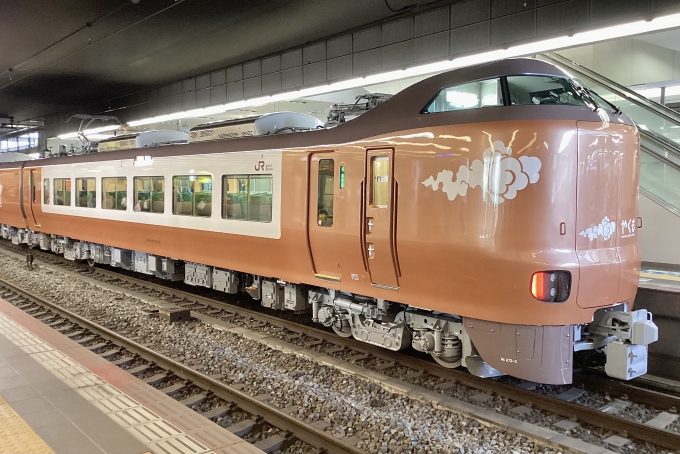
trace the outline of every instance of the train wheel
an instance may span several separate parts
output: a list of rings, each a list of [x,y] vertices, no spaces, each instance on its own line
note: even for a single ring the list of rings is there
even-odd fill
[[[88,266],[92,268],[95,267],[95,260],[93,259],[87,259],[87,262]]]
[[[347,338],[352,335],[350,325],[348,321],[343,319],[336,319],[332,325],[332,328],[336,334],[337,334],[341,337]]]
[[[435,353],[431,353],[432,358],[439,364],[442,366],[446,368],[452,369],[457,368],[461,366],[461,360],[459,359],[456,361],[451,361],[446,359]]]

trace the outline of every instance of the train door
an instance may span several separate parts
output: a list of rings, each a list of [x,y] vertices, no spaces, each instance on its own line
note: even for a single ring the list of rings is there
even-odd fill
[[[334,220],[336,196],[335,192],[337,177],[339,170],[339,163],[333,152],[319,152],[311,155],[309,161],[309,180],[308,233],[309,245],[313,263],[315,276],[319,279],[335,282],[340,282],[342,276],[339,266],[339,259],[336,247],[339,227]]]
[[[40,184],[40,175],[37,169],[30,169],[29,178],[29,191],[30,200],[29,202],[31,219],[33,223],[33,227],[40,227],[40,224],[37,222],[35,214],[35,209],[40,206],[40,196],[39,192]]]
[[[364,201],[364,222],[362,233],[371,282],[375,286],[395,290],[399,288],[395,233],[396,227],[396,183],[394,179],[394,149],[376,149],[366,151],[366,175]]]
[[[576,250],[580,267],[577,305],[582,308],[606,306],[617,303],[620,278],[620,263],[618,226],[620,222],[618,193],[619,189],[619,140],[615,125],[603,126],[594,130],[589,122],[584,128],[578,128],[578,160]]]
[[[38,197],[39,197],[37,184],[39,184],[39,172],[35,169],[25,169],[22,163],[20,170],[20,207],[23,217],[26,222],[26,227],[33,230],[40,226],[37,222],[34,212],[34,205],[39,204]]]

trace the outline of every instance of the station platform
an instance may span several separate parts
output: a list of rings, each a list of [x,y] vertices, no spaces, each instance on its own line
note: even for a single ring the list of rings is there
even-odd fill
[[[643,289],[670,292],[675,293],[680,293],[680,271],[674,271],[650,268],[643,268],[640,273],[639,282],[639,287]]]
[[[237,436],[93,353],[0,298],[0,453],[25,454],[139,454],[146,453],[171,454],[178,453],[254,454],[262,452]]]
[[[666,379],[680,381],[680,342],[678,342],[678,333],[680,333],[680,271],[665,269],[658,267],[642,267],[639,280],[639,287],[635,301],[634,309],[646,309],[653,314],[654,320],[659,329],[659,340],[649,345],[649,352],[648,373]]]

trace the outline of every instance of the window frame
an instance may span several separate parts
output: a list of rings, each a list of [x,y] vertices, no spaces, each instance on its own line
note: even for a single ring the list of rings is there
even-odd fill
[[[135,203],[133,206],[133,211],[156,214],[164,214],[165,210],[165,197],[166,193],[165,176],[133,176],[133,195]],[[142,210],[141,206],[139,211],[134,209],[138,200],[137,180],[149,179],[149,210]],[[154,199],[154,194],[158,193],[163,193],[163,203],[161,211],[154,211],[153,207]],[[154,182],[159,180],[162,181],[162,191],[154,191]]]
[[[127,211],[128,206],[129,204],[127,194],[128,196],[127,176],[113,176],[111,177],[101,177],[101,205],[102,209],[120,211]],[[105,199],[107,192],[104,180],[110,180],[115,179],[114,202],[114,207],[110,208],[106,207]],[[125,192],[126,203],[124,207],[118,207],[118,192],[120,192],[118,189],[118,184],[120,179],[124,180]]]
[[[335,158],[322,158],[317,161],[317,226],[327,228],[332,227],[334,222],[334,212],[335,188],[335,184],[336,180],[335,175]],[[322,189],[321,185],[322,179],[321,180],[322,175],[328,177],[328,174],[322,174],[321,163],[324,161],[330,161],[332,168],[332,175],[330,175],[332,182],[330,186],[332,190],[330,202],[330,207],[325,207],[323,204],[324,197],[328,195],[325,191],[326,183]],[[330,223],[322,221],[320,212],[323,208],[326,213],[326,221],[330,220]],[[330,215],[325,208],[330,208],[331,213]]]
[[[390,207],[390,200],[392,195],[391,186],[392,175],[391,170],[393,164],[390,156],[379,155],[377,156],[372,156],[370,159],[371,176],[369,205],[374,208],[384,209]],[[386,161],[388,165],[387,171],[388,175],[386,176],[388,180],[387,182],[384,204],[380,204],[376,203],[376,180],[379,175],[376,175],[375,168],[375,162]]]
[[[552,74],[538,73],[519,73],[517,74],[511,74],[491,76],[467,81],[462,81],[456,84],[440,88],[425,104],[419,114],[424,115],[439,114],[457,112],[467,112],[485,108],[502,107],[513,107],[510,100],[510,95],[507,77],[531,76],[540,77],[555,77],[567,80],[572,84],[579,84],[569,77]],[[445,90],[469,83],[480,82],[493,79],[499,79],[502,95],[502,104],[495,106],[485,106],[466,109],[461,109],[437,112],[428,112],[429,108],[439,95]],[[559,105],[562,107],[590,108],[589,106],[563,105]],[[588,90],[585,89],[587,95],[589,95]]]
[[[51,196],[52,192],[50,186],[50,178],[44,178],[43,181],[43,205],[50,205],[51,203]]]
[[[221,202],[221,218],[228,221],[253,222],[266,223],[271,223],[273,218],[274,184],[274,179],[273,174],[223,174],[221,181],[222,185]],[[269,220],[264,221],[257,219],[250,219],[250,211],[251,185],[250,181],[251,177],[256,177],[256,179],[262,179],[266,178],[270,180],[271,184],[271,189],[269,209]],[[226,181],[229,179],[244,179],[247,181],[245,218],[237,218],[229,217],[227,211],[227,205],[226,200],[228,192],[229,186]]]
[[[75,180],[76,192],[79,193],[80,191],[78,188],[79,182],[84,181],[90,180],[94,181],[95,188],[93,192],[94,192],[94,196],[93,200],[94,204],[93,206],[85,205],[80,205],[79,203],[80,199],[79,195],[75,198],[76,204],[75,202],[75,207],[82,208],[97,208],[97,198],[96,181],[96,177],[76,177]],[[87,193],[92,191],[85,189],[86,195],[86,202],[87,200]]]
[[[68,203],[64,203],[60,204],[56,202],[56,198],[59,192],[56,188],[57,182],[63,182],[64,184],[63,188],[65,188],[60,192],[63,192],[63,203],[67,200],[65,196],[67,191],[66,188],[66,182],[71,183],[71,178],[53,178],[53,206],[72,206],[72,190],[68,191],[70,193],[68,199]]]
[[[440,88],[429,100],[421,110],[419,114],[423,115],[438,114],[445,113],[466,111],[473,111],[479,109],[507,106],[507,83],[504,84],[505,76],[492,76],[488,77],[466,81],[452,85]],[[444,91],[449,89],[468,84],[487,81],[497,79],[498,79],[501,90],[501,103],[493,106],[484,106],[469,108],[442,111],[438,112],[428,112],[429,108],[440,95]]]
[[[588,104],[592,102],[597,107],[597,103],[593,100],[588,100],[590,96],[587,89],[581,87],[585,93],[577,93],[579,86],[575,81],[575,80],[565,76],[542,74],[513,74],[504,76],[507,93],[507,106],[546,105],[555,105],[563,107],[578,107],[582,108],[584,107],[592,110],[592,106]],[[508,78],[514,78],[516,77],[533,77],[556,78],[565,80],[577,94],[583,98],[583,105],[573,104],[536,104],[530,103],[516,104],[512,105],[512,99],[509,87]]]
[[[213,211],[213,198],[214,193],[213,188],[213,174],[192,174],[187,175],[181,174],[183,175],[173,175],[171,180],[172,186],[172,214],[178,216],[184,216],[204,218],[211,218]],[[190,214],[176,213],[176,196],[175,181],[180,178],[184,178],[188,179],[192,182],[191,203],[192,213]],[[210,206],[210,213],[206,215],[197,214],[196,209],[196,192],[195,184],[198,182],[197,178],[209,178],[211,187],[210,192],[210,196],[211,200],[209,204]],[[193,176],[194,180],[190,180]]]

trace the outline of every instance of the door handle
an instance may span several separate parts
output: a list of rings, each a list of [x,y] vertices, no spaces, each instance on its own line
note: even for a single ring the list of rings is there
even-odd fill
[[[373,244],[368,243],[367,248],[368,258],[374,258],[374,253],[375,249],[373,245]]]
[[[367,232],[370,233],[371,233],[374,225],[375,225],[373,222],[373,218],[366,218],[368,219],[367,226]]]

